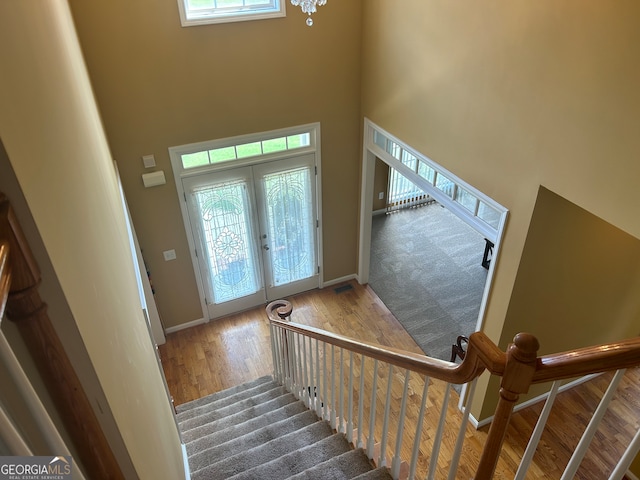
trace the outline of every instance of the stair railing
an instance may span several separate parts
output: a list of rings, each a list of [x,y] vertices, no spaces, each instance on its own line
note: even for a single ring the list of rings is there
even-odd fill
[[[358,448],[363,448],[376,466],[388,466],[393,479],[416,478],[418,468],[428,471],[425,478],[455,478],[458,471],[466,478],[489,479],[493,477],[514,407],[520,396],[534,383],[555,382],[514,478],[524,478],[561,380],[608,371],[618,371],[568,465],[562,479],[573,478],[624,369],[640,365],[640,337],[612,344],[589,347],[552,355],[537,357],[539,345],[536,338],[526,332],[517,335],[504,353],[482,332],[473,333],[469,338],[467,350],[460,364],[445,361],[396,349],[359,341],[313,327],[291,322],[292,305],[285,299],[268,304],[267,313],[270,321],[274,371],[274,377]],[[480,458],[459,465],[465,439],[476,380],[485,370],[501,378],[499,399]],[[640,433],[637,433],[614,469],[610,479],[621,479],[640,448]],[[449,404],[450,393],[454,385],[469,384],[462,414]],[[405,431],[405,419],[410,415],[416,426],[414,432]],[[435,381],[446,382],[443,394],[429,386]],[[439,463],[440,450],[445,447],[450,457]],[[421,452],[426,442],[431,446],[430,456]],[[452,425],[458,422],[458,432],[451,435]],[[431,413],[438,404],[437,423]],[[386,387],[378,388],[379,381],[386,382]],[[431,424],[425,428],[425,419]]]

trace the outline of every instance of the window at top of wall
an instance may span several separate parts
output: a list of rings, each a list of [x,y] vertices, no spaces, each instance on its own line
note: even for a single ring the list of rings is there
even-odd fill
[[[181,21],[182,26],[189,26],[218,23],[236,22],[250,20],[255,20],[285,16],[285,0],[177,0],[179,8]]]

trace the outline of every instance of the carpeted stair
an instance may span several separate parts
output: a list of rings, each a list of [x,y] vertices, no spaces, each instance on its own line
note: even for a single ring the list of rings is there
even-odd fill
[[[362,480],[387,480],[391,478],[386,468],[374,469],[362,449],[353,449],[343,434],[333,432],[328,423],[320,419],[292,394],[269,377],[263,377],[239,386],[178,406],[177,416],[188,456],[192,480],[282,480],[286,479],[325,480],[355,479]]]

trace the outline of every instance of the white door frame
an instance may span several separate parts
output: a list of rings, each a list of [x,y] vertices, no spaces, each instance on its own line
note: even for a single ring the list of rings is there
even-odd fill
[[[221,170],[251,165],[265,161],[285,159],[311,153],[315,154],[316,176],[316,185],[315,189],[318,226],[316,233],[317,260],[319,268],[318,279],[318,286],[323,285],[322,205],[321,170],[321,141],[320,122],[269,131],[170,147],[169,152],[181,211],[198,291],[203,318],[191,323],[209,322],[211,320],[205,300],[205,290],[199,270],[198,260],[195,254],[196,246],[193,236],[182,179],[191,176],[217,169]],[[225,162],[221,164],[185,169],[182,163],[182,155],[222,147],[240,145],[264,141],[308,132],[310,141],[308,146],[288,150]]]

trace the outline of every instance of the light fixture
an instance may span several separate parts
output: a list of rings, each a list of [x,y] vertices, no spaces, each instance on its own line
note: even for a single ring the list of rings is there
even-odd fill
[[[303,13],[307,13],[308,17],[305,23],[309,26],[313,26],[313,20],[311,15],[317,11],[317,6],[325,5],[327,0],[291,0],[292,5],[301,7]]]

